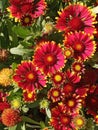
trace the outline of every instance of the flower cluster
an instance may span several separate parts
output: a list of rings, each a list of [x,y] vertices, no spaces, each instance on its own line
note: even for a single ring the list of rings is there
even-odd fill
[[[82,129],[85,130],[91,127],[98,128],[96,124],[98,124],[98,57],[98,16],[96,10],[98,3],[96,2],[92,2],[92,6],[90,9],[88,2],[84,3],[78,2],[73,1],[75,0],[58,0],[56,7],[52,8],[55,1],[43,0],[9,0],[9,5],[7,5],[7,13],[4,19],[8,22],[6,26],[14,26],[8,30],[9,36],[9,44],[7,49],[4,50],[9,52],[4,54],[6,55],[0,54],[0,59],[3,58],[2,63],[9,63],[1,68],[0,73],[0,116],[1,123],[3,128],[6,126],[7,127],[19,129],[24,128],[27,130],[36,128],[42,130],[78,130]],[[56,12],[50,11],[55,8]],[[7,59],[5,61],[4,55]],[[8,17],[8,21],[7,21],[6,17]],[[3,33],[0,37],[3,37]],[[15,19],[15,21],[11,20]],[[4,36],[6,36],[5,32]],[[16,46],[16,42],[18,42]],[[3,50],[1,47],[1,51]]]

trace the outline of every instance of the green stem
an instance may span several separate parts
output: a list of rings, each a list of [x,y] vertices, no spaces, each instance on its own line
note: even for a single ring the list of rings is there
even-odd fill
[[[40,123],[31,119],[31,118],[24,116],[22,116],[22,120],[25,122],[27,122],[33,124],[40,125]]]

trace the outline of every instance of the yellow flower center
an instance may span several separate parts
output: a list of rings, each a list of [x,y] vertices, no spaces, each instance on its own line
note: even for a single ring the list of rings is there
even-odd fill
[[[33,73],[29,73],[28,75],[28,79],[32,80],[33,78],[34,80],[34,76],[35,77]]]
[[[58,82],[60,82],[62,80],[62,76],[58,74],[56,75],[55,75],[54,79]]]
[[[74,46],[74,49],[79,52],[83,52],[85,48],[84,44],[78,42],[78,44],[77,42]]]
[[[81,67],[78,63],[76,66],[75,64],[75,69],[76,71],[80,71],[81,69]]]
[[[65,125],[69,124],[70,122],[70,118],[66,116],[62,116],[61,118],[61,122]]]
[[[24,20],[25,23],[29,23],[30,20],[27,16]]]
[[[72,53],[70,50],[66,50],[65,52],[65,56],[68,57],[69,57],[73,54]]]
[[[82,126],[84,123],[84,121],[80,118],[76,120],[76,123],[78,126]]]
[[[51,56],[47,56],[47,60],[48,62],[52,62],[53,61],[53,57]]]
[[[28,98],[32,98],[32,93],[28,93]]]
[[[73,107],[75,103],[74,102],[73,100],[69,100],[68,103],[68,104],[69,107]]]
[[[59,93],[56,89],[54,92],[53,90],[53,95],[54,97],[58,97],[59,95]]]

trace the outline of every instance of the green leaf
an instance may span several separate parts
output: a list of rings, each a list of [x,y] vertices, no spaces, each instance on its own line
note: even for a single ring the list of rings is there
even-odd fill
[[[17,63],[13,62],[11,66],[12,69],[15,70],[17,66]]]
[[[8,130],[16,130],[17,125],[16,125],[12,127],[8,127]]]
[[[24,55],[29,54],[34,51],[31,49],[25,49],[22,45],[18,45],[18,46],[10,49],[10,53],[13,54],[19,55],[23,56]]]
[[[26,116],[22,116],[22,120],[25,122],[32,123],[33,124],[40,125],[40,123],[34,120],[33,120],[30,118]]]
[[[25,123],[21,126],[21,130],[26,130],[26,128]],[[18,128],[17,130],[19,130]]]
[[[40,100],[38,100],[33,103],[28,104],[26,105],[30,108],[34,108],[39,106]]]
[[[47,113],[48,118],[51,118],[51,110],[50,112],[49,108],[44,109],[46,110],[46,115]]]
[[[31,34],[30,30],[26,28],[19,26],[14,26],[12,29],[15,34],[21,38],[25,38]]]

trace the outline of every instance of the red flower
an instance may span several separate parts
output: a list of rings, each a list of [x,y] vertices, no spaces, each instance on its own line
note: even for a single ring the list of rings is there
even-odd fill
[[[34,58],[34,64],[46,74],[49,74],[54,73],[59,70],[64,66],[64,57],[62,48],[57,44],[53,41],[47,41],[42,43],[41,41],[41,44],[38,46],[37,47],[35,51]]]
[[[90,34],[94,33],[95,29],[93,25],[94,23],[95,18],[94,17],[92,14],[92,13],[89,9],[89,8],[84,5],[78,4],[72,4],[74,5],[70,5],[64,9],[60,12],[59,11],[59,16],[57,20],[56,28],[62,31],[68,32],[71,31],[85,31],[86,33],[90,33]]]
[[[57,106],[53,108],[52,107],[51,113],[52,115],[50,116],[52,116],[50,120],[50,125],[54,127],[55,130],[72,130],[72,127],[74,129],[73,125],[72,124],[72,120],[73,116],[66,112],[66,108],[64,104],[63,103],[59,103],[58,106]]]
[[[72,56],[76,59],[79,59],[84,61],[85,60],[89,58],[94,54],[96,46],[95,42],[93,38],[95,38],[93,36],[89,36],[89,35],[83,32],[77,32],[73,33],[68,33],[68,35],[65,35],[65,42],[64,40],[65,47],[72,47],[72,48],[74,51],[74,55]]]
[[[53,74],[52,77],[52,82],[55,84],[53,85],[59,86],[63,84],[66,78],[64,73],[60,72],[57,72]]]
[[[24,0],[26,1],[22,0],[10,0],[10,7],[9,5],[8,9],[13,17],[15,17],[15,18],[20,20],[22,16],[25,16],[23,15],[28,14],[32,16],[32,18],[37,18],[41,15],[44,14],[44,10],[46,9],[46,4],[44,0],[37,0],[39,1],[33,0]]]
[[[48,92],[48,98],[52,100],[54,102],[60,101],[61,97],[61,89],[58,87],[52,87]]]
[[[3,111],[5,109],[10,108],[10,104],[6,102],[0,102],[0,111]]]
[[[43,89],[41,88],[45,87],[46,83],[46,80],[42,73],[34,66],[32,62],[25,61],[23,62],[18,66],[14,76],[13,77],[14,80],[17,84],[18,82],[19,87],[23,89],[23,90],[27,90],[27,91],[31,92],[36,89]]]
[[[36,95],[35,91],[30,92],[24,91],[26,92],[23,92],[24,101],[27,102],[34,102],[36,99]]]

